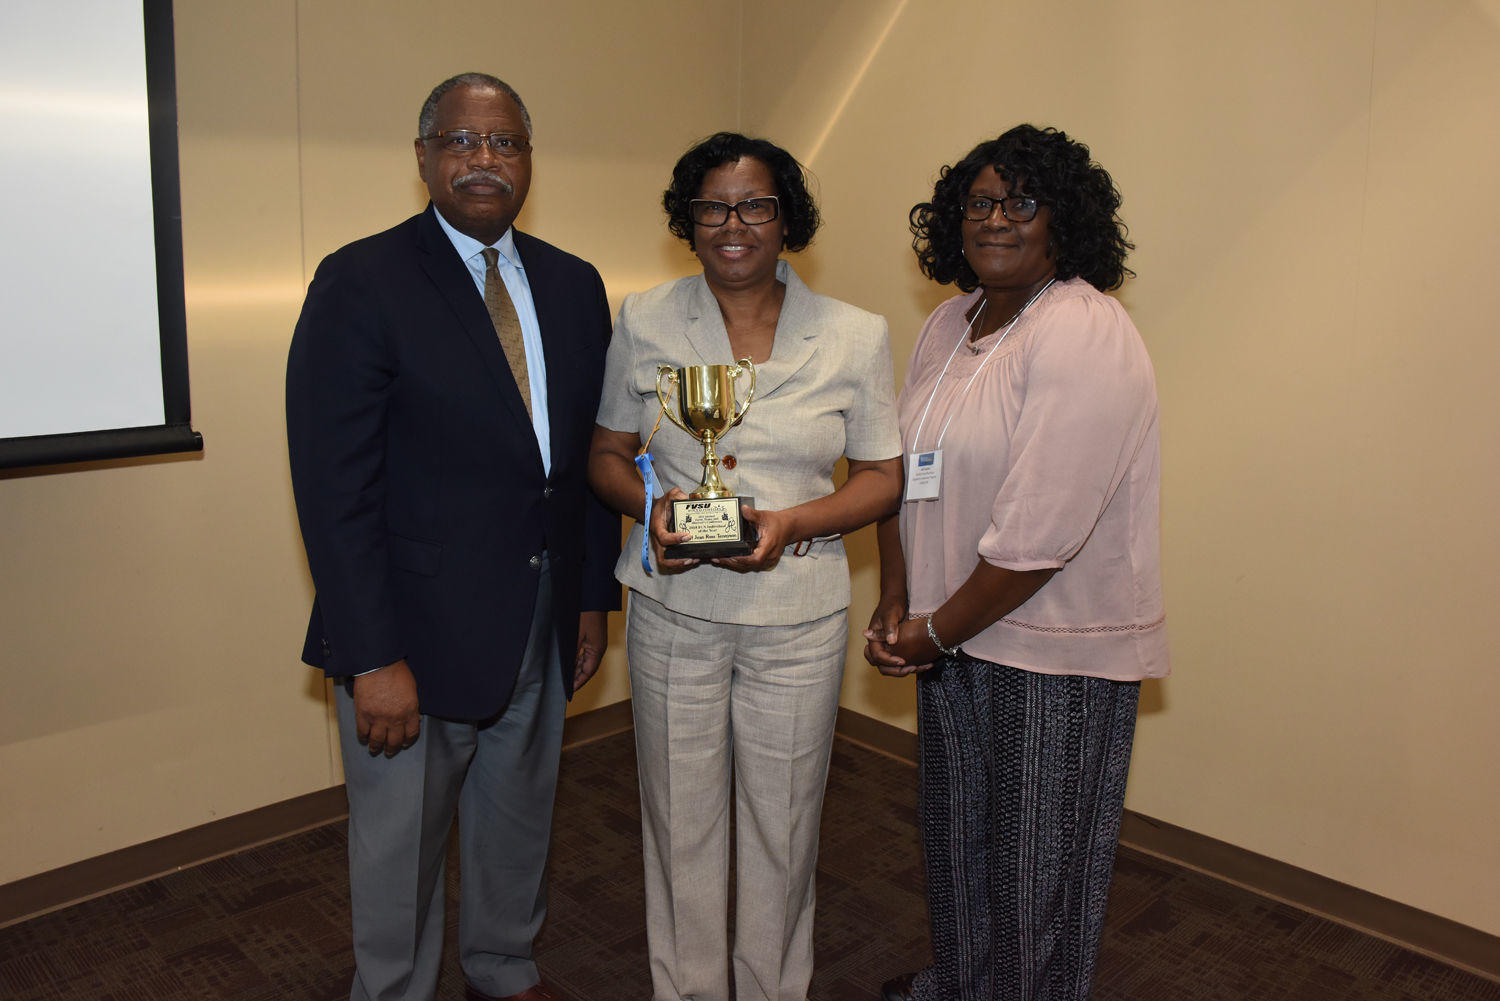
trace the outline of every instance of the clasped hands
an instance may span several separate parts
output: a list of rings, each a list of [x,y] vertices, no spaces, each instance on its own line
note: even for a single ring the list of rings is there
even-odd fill
[[[939,652],[928,635],[926,618],[908,618],[908,604],[904,597],[887,597],[878,603],[867,628],[862,635],[867,641],[864,653],[866,660],[884,675],[898,677],[925,671],[931,668]]]

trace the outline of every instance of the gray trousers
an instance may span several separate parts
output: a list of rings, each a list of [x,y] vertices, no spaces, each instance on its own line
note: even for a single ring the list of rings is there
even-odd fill
[[[436,990],[444,931],[446,852],[455,807],[460,819],[460,960],[467,981],[485,994],[508,997],[539,982],[531,947],[546,910],[545,875],[566,698],[553,637],[549,578],[544,569],[531,631],[515,693],[497,718],[475,722],[423,716],[417,744],[391,758],[373,756],[357,741],[352,697],[338,686],[339,733],[350,807],[349,854],[355,970],[350,1001],[431,1001]]]
[[[629,602],[627,643],[642,804],[648,942],[654,1001],[727,1001],[729,950],[727,935],[730,789],[735,792],[736,896],[733,960],[735,993],[739,1001],[805,1001],[813,967],[814,880],[821,809],[848,638],[846,612],[793,626],[749,626],[709,622],[674,612],[633,591]]]

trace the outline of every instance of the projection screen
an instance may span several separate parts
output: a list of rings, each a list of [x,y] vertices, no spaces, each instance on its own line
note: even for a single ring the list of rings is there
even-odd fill
[[[124,3],[114,0],[5,0],[0,5],[0,145],[6,165],[0,203],[6,238],[0,242],[0,469],[202,449],[201,437],[190,428],[171,0]]]

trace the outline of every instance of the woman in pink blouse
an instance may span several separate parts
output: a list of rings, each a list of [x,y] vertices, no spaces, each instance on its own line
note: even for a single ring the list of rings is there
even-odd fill
[[[1130,757],[1140,679],[1168,674],[1158,548],[1159,445],[1154,375],[1144,344],[1118,301],[1105,295],[1130,275],[1117,187],[1084,146],[1056,130],[1023,125],[982,144],[941,174],[931,198],[910,213],[919,265],[926,276],[964,291],[935,309],[917,340],[898,404],[907,474],[902,511],[879,525],[882,594],[867,631],[866,658],[888,676],[917,673],[922,824],[934,964],[884,984],[886,1001],[1087,1001],[1097,954]]]

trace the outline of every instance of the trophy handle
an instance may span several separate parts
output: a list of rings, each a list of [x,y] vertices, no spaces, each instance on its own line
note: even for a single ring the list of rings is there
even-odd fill
[[[659,363],[656,384],[656,390],[663,412],[673,423],[693,437],[697,438],[698,434],[688,427],[674,412],[662,387],[662,381],[665,376],[674,386],[678,381],[676,370],[673,366]]]
[[[737,381],[740,375],[748,371],[750,380],[748,392],[743,402],[738,404],[737,410],[732,422],[726,430],[735,427],[740,423],[754,398],[756,385],[756,368],[753,362],[748,356],[739,360],[737,364],[732,366],[730,374],[731,382]]]

